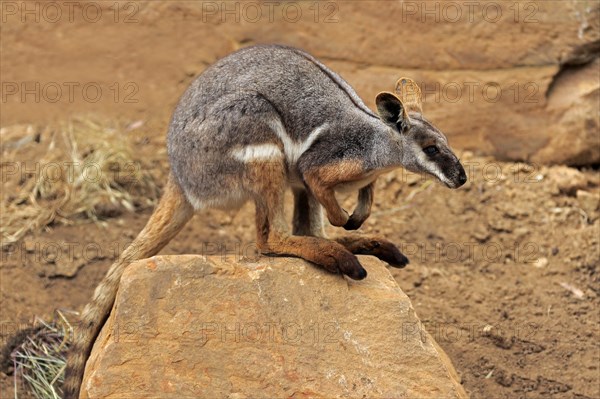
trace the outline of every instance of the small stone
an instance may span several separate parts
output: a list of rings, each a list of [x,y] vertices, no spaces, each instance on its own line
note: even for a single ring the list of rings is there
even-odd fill
[[[585,188],[587,185],[587,179],[583,173],[576,169],[565,166],[556,166],[548,169],[547,177],[556,184],[560,192],[569,195],[574,195],[577,190]]]
[[[585,211],[587,215],[591,218],[594,213],[597,212],[600,206],[600,196],[598,193],[594,194],[587,191],[581,190],[577,190],[576,195],[577,200],[581,208]]]
[[[565,282],[560,282],[560,286],[569,291],[578,299],[582,299],[586,296],[585,295],[582,290],[570,284]]]
[[[471,298],[474,302],[479,304],[483,303],[484,299],[485,299],[484,296],[478,293],[474,293]]]
[[[36,244],[36,242],[30,238],[25,238],[24,241],[24,248],[26,252],[31,253],[35,252]]]
[[[549,261],[548,260],[546,257],[542,257],[535,260],[534,265],[537,268],[544,268],[547,266],[548,266]]]
[[[507,220],[503,218],[495,218],[497,219],[492,219],[488,221],[488,224],[490,228],[498,232],[505,232],[509,233],[512,232],[512,225],[509,220]]]
[[[519,227],[514,230],[514,233],[518,239],[519,239],[529,234],[530,230],[526,227]]]
[[[478,241],[482,243],[486,241],[490,238],[490,233],[488,229],[485,225],[481,224],[474,229],[474,230],[472,234],[473,237]]]

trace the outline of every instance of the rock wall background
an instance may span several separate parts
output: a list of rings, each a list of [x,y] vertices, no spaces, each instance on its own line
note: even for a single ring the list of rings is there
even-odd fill
[[[42,123],[86,112],[133,120],[142,119],[155,128],[157,136],[163,137],[175,102],[192,78],[217,59],[238,48],[256,43],[276,42],[301,47],[317,56],[351,83],[371,107],[378,91],[391,90],[398,76],[410,76],[423,85],[426,115],[447,133],[455,147],[492,155],[499,159],[577,165],[600,163],[599,133],[600,85],[600,4],[595,1],[363,1],[280,2],[256,1],[235,2],[209,1],[118,2],[118,8],[113,2],[2,2],[2,45],[2,110],[0,124]]]

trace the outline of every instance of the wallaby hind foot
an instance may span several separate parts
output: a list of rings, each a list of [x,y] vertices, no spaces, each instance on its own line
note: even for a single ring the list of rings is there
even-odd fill
[[[336,237],[334,240],[344,246],[349,251],[355,254],[371,255],[376,257],[394,267],[399,268],[403,268],[409,263],[409,259],[391,242],[381,237],[373,236],[351,235]]]

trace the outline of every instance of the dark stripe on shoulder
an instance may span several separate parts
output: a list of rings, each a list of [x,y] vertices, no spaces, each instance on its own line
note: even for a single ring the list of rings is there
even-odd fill
[[[296,48],[288,47],[288,49],[308,60],[311,62],[324,72],[333,82],[337,84],[340,89],[345,92],[353,103],[361,110],[367,114],[379,120],[379,116],[369,109],[351,86],[336,73],[334,72],[310,54]]]

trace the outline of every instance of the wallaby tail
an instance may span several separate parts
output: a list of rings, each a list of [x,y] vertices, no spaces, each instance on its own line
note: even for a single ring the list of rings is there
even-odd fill
[[[86,305],[81,316],[81,322],[76,332],[72,346],[68,354],[63,389],[63,399],[76,399],[79,395],[86,363],[94,343],[112,308],[123,271],[133,261],[155,255],[174,237],[193,216],[193,208],[187,200],[182,190],[171,174],[160,201],[143,230],[110,268],[106,275],[96,289],[91,302]]]

